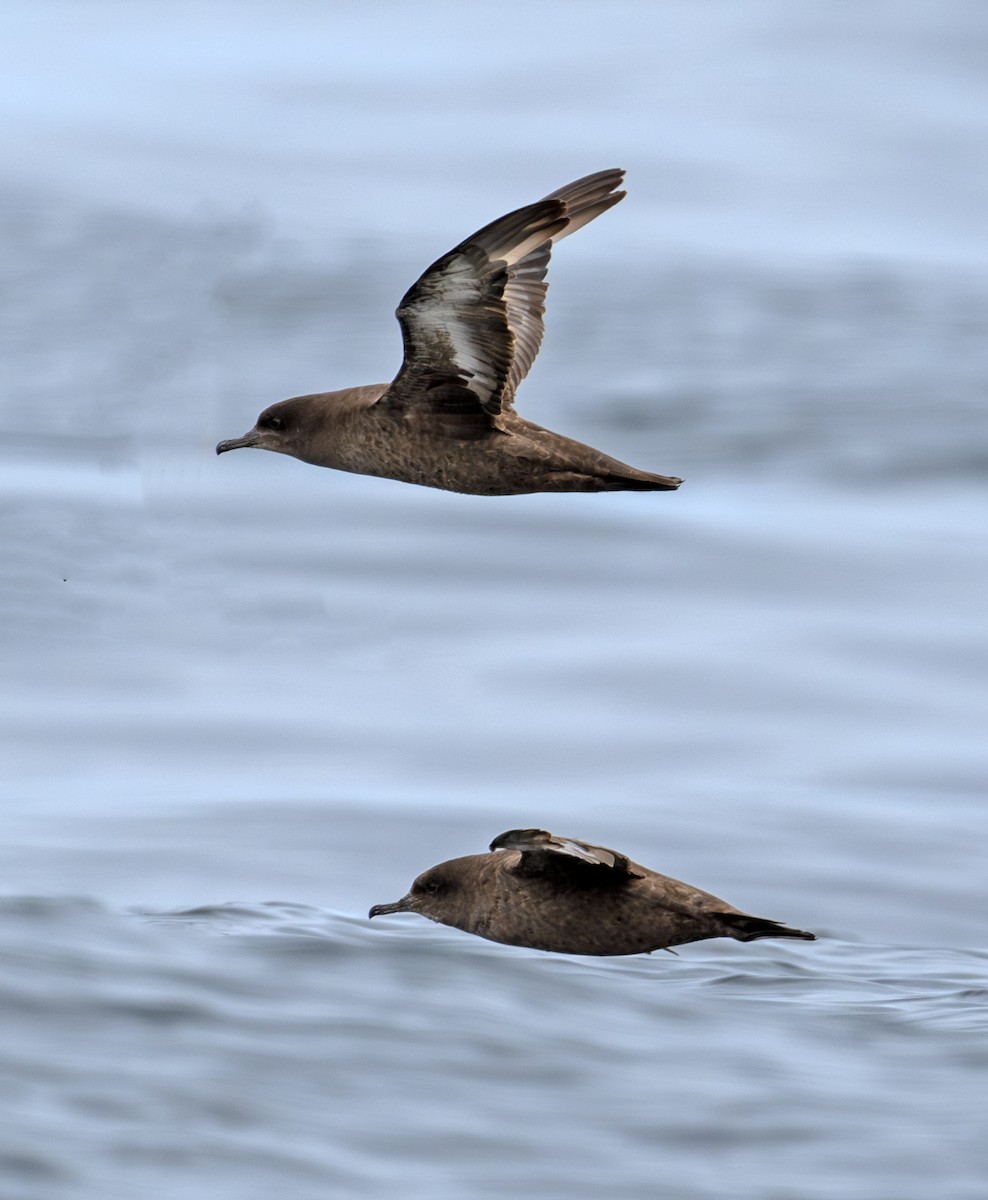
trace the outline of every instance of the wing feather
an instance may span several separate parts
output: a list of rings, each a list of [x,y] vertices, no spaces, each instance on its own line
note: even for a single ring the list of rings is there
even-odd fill
[[[573,182],[537,202],[514,211],[485,226],[434,263],[407,292],[397,310],[404,341],[404,363],[379,403],[393,407],[425,406],[442,419],[456,436],[477,436],[485,432],[501,412],[512,404],[514,393],[532,365],[542,342],[546,287],[545,278],[553,243],[578,229],[622,199],[625,193],[616,189],[624,176],[621,170],[606,170]]]
[[[518,869],[525,873],[532,872],[543,873],[548,869],[569,873],[586,880],[588,867],[594,868],[594,874],[599,873],[600,879],[615,883],[640,876],[626,856],[610,849],[574,839],[556,836],[542,829],[509,830],[494,839],[490,846],[490,851],[513,850],[520,852],[521,857]]]

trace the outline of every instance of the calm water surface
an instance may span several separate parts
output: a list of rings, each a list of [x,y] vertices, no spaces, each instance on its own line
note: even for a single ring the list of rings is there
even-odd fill
[[[975,50],[987,31],[981,5],[867,7],[854,14],[769,4],[525,8],[530,39],[437,2],[420,9],[429,37],[396,6],[172,7],[45,2],[6,11],[2,196],[0,699],[0,1199],[359,1197],[675,1197],[680,1200],[983,1200],[988,1029],[985,475],[988,470],[988,279],[983,238],[986,88]],[[474,499],[323,472],[268,454],[212,455],[273,399],[390,376],[398,362],[394,303],[425,264],[484,221],[612,160],[629,165],[629,200],[555,256],[546,347],[521,396],[525,414],[643,466],[687,478],[677,495]],[[533,823],[610,845],[757,913],[819,932],[816,944],[702,944],[638,959],[584,960],[501,947],[407,917],[367,922],[369,905],[399,897],[420,869]]]

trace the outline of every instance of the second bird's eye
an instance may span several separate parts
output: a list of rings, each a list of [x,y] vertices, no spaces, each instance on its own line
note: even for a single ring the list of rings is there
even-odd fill
[[[284,418],[277,416],[271,416],[263,419],[261,423],[262,427],[276,431],[281,431],[284,427]]]

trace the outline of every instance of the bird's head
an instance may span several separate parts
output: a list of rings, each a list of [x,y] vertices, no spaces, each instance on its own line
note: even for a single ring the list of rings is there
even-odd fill
[[[252,429],[241,437],[222,441],[216,446],[216,454],[242,448],[258,448],[302,458],[299,451],[308,437],[317,415],[315,401],[317,397],[301,396],[284,400],[270,406],[261,413]]]
[[[458,907],[457,898],[460,892],[460,884],[453,863],[445,863],[426,871],[416,878],[407,894],[395,902],[376,905],[370,909],[369,917],[398,913],[410,912],[419,914],[431,920],[451,924],[450,916]]]

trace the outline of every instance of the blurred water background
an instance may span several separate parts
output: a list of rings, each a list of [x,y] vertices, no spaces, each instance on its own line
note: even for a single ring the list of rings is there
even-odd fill
[[[980,1200],[985,1195],[988,996],[985,482],[988,475],[988,10],[976,1],[807,5],[779,1],[456,4],[14,1],[0,15],[2,690],[0,697],[0,1196],[5,1200],[377,1197],[674,1197],[678,1200]],[[679,494],[468,498],[322,471],[270,454],[212,455],[275,398],[391,377],[401,357],[393,306],[423,267],[479,225],[582,174],[616,164],[628,168],[628,199],[555,253],[545,348],[519,398],[525,415],[641,466],[686,477]],[[409,918],[366,922],[369,904],[398,898],[418,871],[523,824],[609,844],[755,912],[818,931],[817,944],[698,944],[671,956],[588,961],[508,949]]]

